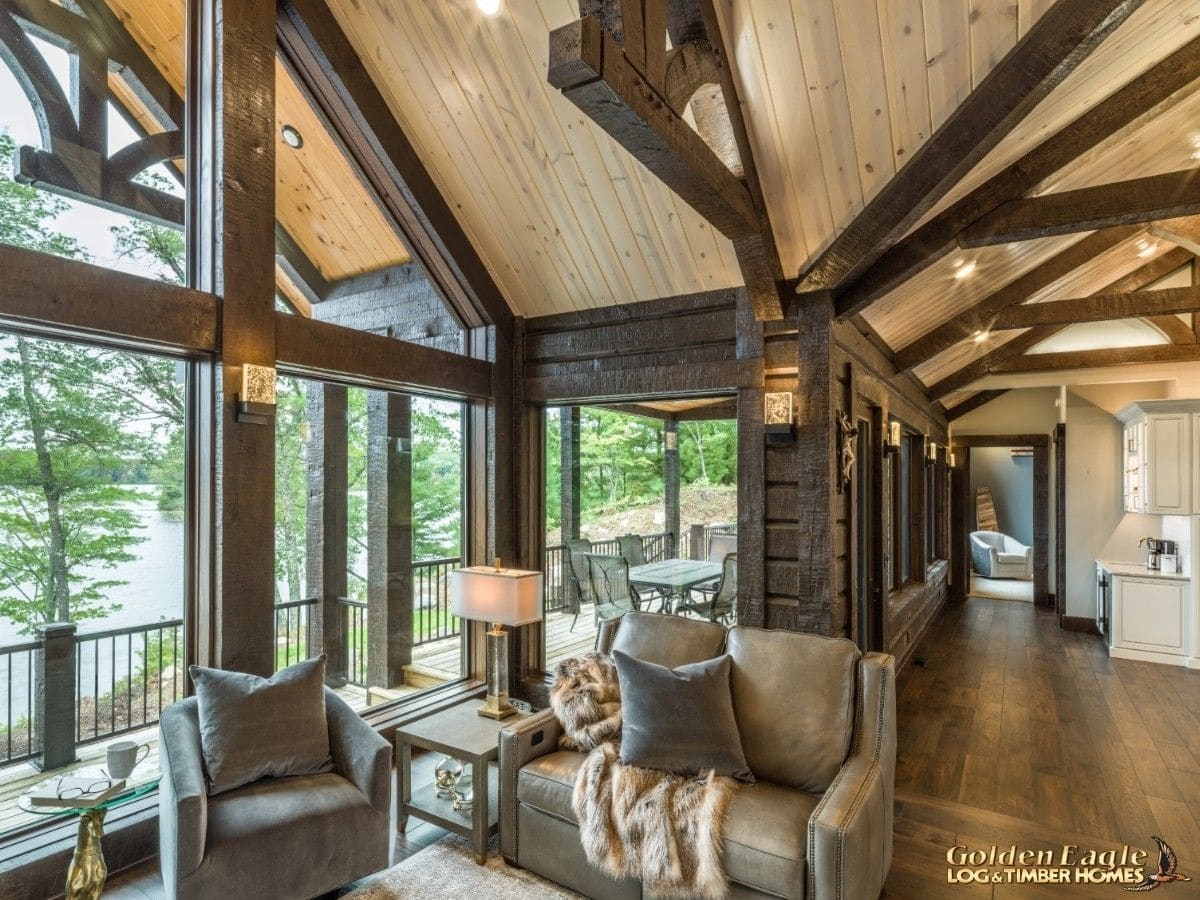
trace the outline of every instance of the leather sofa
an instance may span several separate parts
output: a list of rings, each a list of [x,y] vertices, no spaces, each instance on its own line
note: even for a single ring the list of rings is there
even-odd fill
[[[1032,548],[1025,546],[1015,539],[1003,533],[990,531],[976,531],[971,533],[971,550],[973,566],[977,574],[988,578],[1032,580]]]
[[[739,786],[726,819],[725,863],[732,897],[866,898],[879,896],[891,862],[896,744],[894,658],[887,654],[862,653],[848,640],[738,626],[728,629],[714,623],[633,611],[603,627],[597,641],[599,650],[619,649],[636,657],[672,667],[729,653],[732,658],[731,689],[744,752],[758,783]],[[589,896],[599,898],[641,898],[644,891],[636,880],[613,880],[588,864],[582,850],[571,802],[575,777],[585,756],[557,747],[561,729],[552,710],[545,710],[500,732],[500,833],[502,854],[507,861]]]

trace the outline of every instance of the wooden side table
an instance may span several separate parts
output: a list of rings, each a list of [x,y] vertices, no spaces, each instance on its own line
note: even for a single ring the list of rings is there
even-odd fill
[[[491,775],[490,764],[498,759],[498,735],[499,731],[529,715],[519,712],[503,720],[494,720],[478,714],[479,699],[472,699],[398,729],[395,735],[398,760],[397,770],[399,806],[398,829],[403,832],[410,814],[471,840],[479,865],[486,863],[488,839],[498,831],[499,809],[498,799],[499,777]],[[412,774],[412,747],[417,747],[456,758],[471,770],[474,799],[471,810],[455,810],[452,800],[439,797],[432,781],[426,784],[414,784]]]

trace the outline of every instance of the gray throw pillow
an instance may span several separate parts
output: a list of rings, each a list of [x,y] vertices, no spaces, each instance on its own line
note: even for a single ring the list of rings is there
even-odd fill
[[[250,674],[219,670],[193,665],[188,668],[196,690],[202,753],[211,796],[228,791],[263,778],[331,772],[332,767],[324,693],[325,655],[287,667],[268,679]]]
[[[619,650],[613,650],[621,688],[623,725],[620,760],[628,765],[685,774],[713,771],[753,784],[754,778],[746,762],[733,708],[730,685],[731,662],[728,655],[671,669],[632,657]]]

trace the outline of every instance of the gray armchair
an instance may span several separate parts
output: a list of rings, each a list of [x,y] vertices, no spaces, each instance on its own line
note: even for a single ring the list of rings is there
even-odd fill
[[[392,843],[391,810],[391,746],[331,690],[325,689],[325,702],[334,772],[264,780],[212,797],[207,796],[195,697],[181,701],[163,710],[160,726],[160,866],[167,897],[185,900],[218,897],[228,900],[279,898],[285,900],[316,897],[390,865]]]
[[[975,531],[970,534],[970,542],[973,566],[976,573],[982,576],[995,579],[1010,579],[1033,580],[1033,549],[1022,544],[1014,538],[1003,533],[990,531]]]
[[[894,781],[896,756],[895,661],[889,654],[862,653],[848,640],[738,626],[728,630],[714,623],[631,611],[602,625],[597,649],[620,649],[632,656],[672,667],[728,653],[732,658],[731,688],[743,749],[758,783],[739,787],[728,810],[725,832],[725,866],[733,897],[866,898],[879,897],[892,857]],[[641,899],[647,894],[635,880],[614,880],[588,864],[581,847],[572,799],[575,778],[585,756],[557,747],[562,729],[552,710],[543,710],[500,733],[500,834],[502,854],[509,861],[591,897]]]

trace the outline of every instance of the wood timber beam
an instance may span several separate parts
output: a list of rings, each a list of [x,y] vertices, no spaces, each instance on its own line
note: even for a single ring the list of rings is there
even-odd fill
[[[965,366],[960,370],[929,387],[928,394],[931,400],[941,400],[950,394],[966,388],[979,379],[993,372],[997,366],[1002,365],[1010,359],[1022,355],[1043,341],[1062,330],[1066,326],[1048,326],[1043,328],[1028,330]]]
[[[388,390],[431,392],[445,396],[491,399],[493,395],[493,364],[486,361],[333,324],[277,312],[275,318],[277,353],[280,367],[299,374],[309,374],[327,378],[333,376],[351,383],[374,385]]]
[[[946,421],[951,422],[983,406],[1006,393],[1008,389],[998,389],[981,391],[973,396],[946,410]]]
[[[1009,201],[971,225],[959,235],[961,246],[974,248],[1076,233],[1110,227],[1156,221],[1200,213],[1200,170],[1185,170],[1126,181]]]
[[[1187,287],[1117,293],[1099,293],[1086,297],[1016,306],[1005,310],[995,317],[993,328],[1003,330],[1082,322],[1106,321],[1149,316],[1168,316],[1200,310],[1200,287]]]
[[[217,348],[218,301],[213,294],[122,273],[84,262],[52,256],[0,243],[0,320],[7,325],[76,335],[87,334],[136,346],[183,352],[213,352]]]
[[[496,325],[507,335],[514,320],[502,293],[386,102],[346,35],[323,0],[279,0],[276,32],[279,51],[309,94],[321,115],[329,122],[390,219],[464,328]]]
[[[1197,336],[1193,325],[1173,315],[1146,317],[1146,321],[1160,331],[1172,344],[1185,345],[1197,343]]]
[[[1042,326],[1028,330],[980,358],[972,362],[955,373],[930,386],[928,392],[931,399],[938,400],[955,391],[965,388],[1011,358],[1023,353],[1062,330],[1067,325],[1059,324]],[[1103,288],[1098,293],[1110,294],[1136,291],[1158,280],[1186,263],[1189,253],[1177,249],[1161,256],[1131,273],[1115,280]]]
[[[602,26],[600,18],[589,16],[554,30],[550,36],[548,81],[733,243],[747,287],[747,296],[759,319],[783,318],[778,286],[783,274],[761,201],[742,178],[735,174],[670,104],[662,74],[649,71],[656,54],[645,50],[659,44],[646,30],[642,46],[647,72],[640,71],[616,37]],[[749,142],[738,140],[743,172],[749,159]],[[723,77],[723,93],[729,108],[733,79]],[[642,25],[649,29],[652,18],[647,16]]]
[[[987,374],[1011,374],[1066,371],[1089,368],[1104,368],[1130,365],[1200,361],[1200,345],[1165,344],[1145,347],[1111,348],[1095,350],[1073,351],[1015,356],[992,367]]]
[[[992,330],[992,319],[1003,310],[1021,304],[1076,269],[1089,263],[1098,255],[1111,249],[1136,235],[1139,231],[1133,225],[1094,233],[1084,238],[967,309],[955,314],[952,318],[898,350],[894,359],[898,370],[907,371],[932,358],[960,341],[977,333]]]
[[[1140,0],[1058,0],[1050,8],[895,175],[801,275],[798,293],[833,289],[865,271],[1005,137],[1113,31],[1141,5]]]
[[[1149,234],[1174,244],[1200,257],[1200,219],[1193,218],[1156,223],[1149,228]]]
[[[888,249],[855,283],[844,286],[838,298],[838,315],[844,316],[859,312],[957,247],[957,233],[1002,203],[1025,196],[1070,163],[1106,144],[1110,144],[1178,103],[1200,76],[1200,37],[1196,37],[1104,99],[957,202]]]

